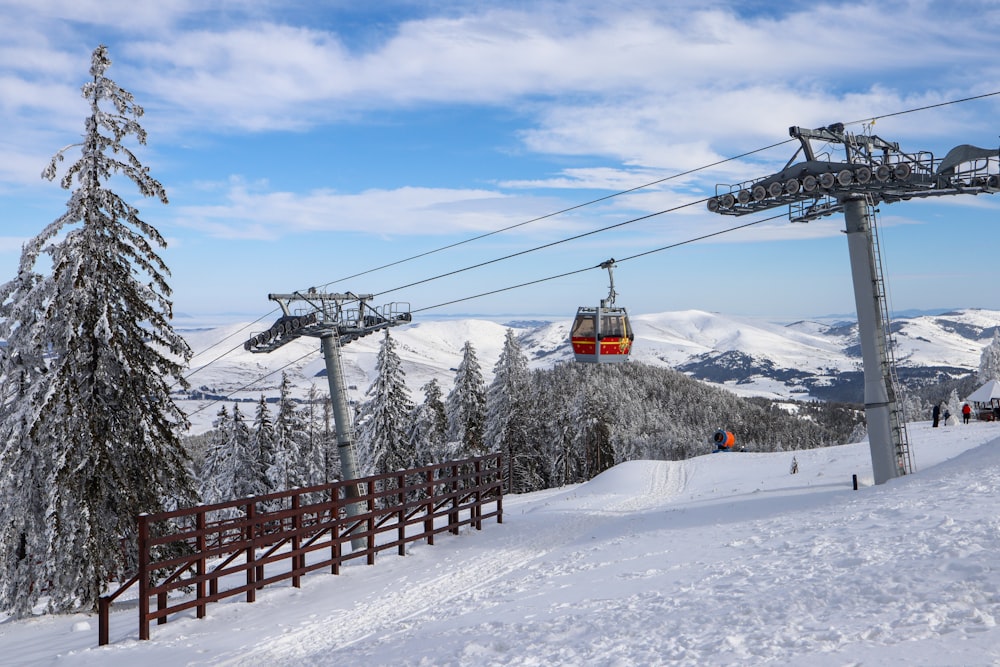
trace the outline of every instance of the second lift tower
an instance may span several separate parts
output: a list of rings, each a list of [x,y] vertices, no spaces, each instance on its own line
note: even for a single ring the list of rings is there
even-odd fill
[[[372,294],[328,293],[311,289],[305,292],[296,292],[289,294],[269,294],[267,298],[278,303],[283,314],[269,329],[253,336],[243,344],[247,351],[258,353],[270,352],[302,336],[319,338],[324,356],[335,424],[342,480],[352,480],[360,478],[357,464],[349,400],[343,370],[341,348],[354,340],[386,328],[411,322],[410,304],[392,303],[378,307],[369,306]],[[347,506],[348,517],[362,513],[356,502]],[[356,484],[346,488],[348,497],[358,498],[359,494]]]
[[[875,205],[917,198],[1000,192],[1000,151],[963,144],[954,148],[939,160],[929,152],[905,153],[897,145],[870,134],[851,134],[840,123],[817,129],[790,127],[789,134],[801,142],[798,150],[779,173],[731,186],[717,186],[716,195],[707,201],[710,212],[738,216],[788,205],[790,221],[804,222],[842,211],[845,218],[864,369],[865,410],[875,483],[879,484],[913,471],[904,419],[899,402],[894,360],[889,335],[889,315],[875,224]],[[843,150],[844,158],[838,162],[814,151],[813,142],[821,142]]]

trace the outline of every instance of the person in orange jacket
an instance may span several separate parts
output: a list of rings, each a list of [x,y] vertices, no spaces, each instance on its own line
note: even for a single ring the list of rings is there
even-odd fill
[[[965,403],[962,408],[963,421],[966,425],[969,423],[972,410],[969,404]]]

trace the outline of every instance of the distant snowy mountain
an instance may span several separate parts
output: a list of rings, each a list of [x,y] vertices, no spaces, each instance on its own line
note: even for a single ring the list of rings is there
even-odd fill
[[[802,321],[786,325],[692,310],[631,316],[636,338],[631,359],[638,362],[674,368],[701,380],[721,385],[739,394],[783,398],[862,401],[862,369],[856,322]],[[297,396],[306,396],[312,384],[326,393],[325,366],[318,339],[300,338],[267,355],[243,351],[242,342],[267,325],[238,325],[180,330],[196,353],[189,376],[194,398],[181,403],[191,416],[195,433],[207,428],[220,408],[216,400],[258,400],[261,395],[275,398],[283,371],[288,374]],[[1000,311],[968,309],[894,320],[895,354],[903,382],[932,382],[964,376],[978,368],[980,355],[1000,325]],[[414,400],[423,400],[422,386],[435,377],[445,392],[450,391],[464,342],[471,340],[488,383],[500,353],[507,325],[481,319],[418,321],[391,329]],[[570,319],[552,322],[510,321],[533,368],[547,368],[573,359],[569,341]],[[344,348],[344,367],[352,400],[360,400],[373,380],[381,333],[357,340]]]

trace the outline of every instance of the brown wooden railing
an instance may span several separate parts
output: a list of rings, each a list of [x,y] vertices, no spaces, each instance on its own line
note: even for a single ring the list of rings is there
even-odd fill
[[[481,530],[483,520],[494,518],[502,524],[502,465],[499,453],[465,460],[215,504],[138,517],[138,572],[114,592],[99,599],[99,645],[109,642],[109,616],[112,602],[133,585],[138,585],[139,639],[149,639],[149,623],[165,624],[170,615],[195,608],[198,619],[205,617],[207,604],[242,594],[251,603],[258,589],[290,578],[293,587],[300,587],[302,575],[325,568],[338,575],[342,562],[363,557],[370,566],[379,551],[395,548],[404,556],[406,543],[423,540],[432,545],[436,534],[446,531],[457,534],[464,524]],[[150,598],[156,598],[156,610],[150,611]]]

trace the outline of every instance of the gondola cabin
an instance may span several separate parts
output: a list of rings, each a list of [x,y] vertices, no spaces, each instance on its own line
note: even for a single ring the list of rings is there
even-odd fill
[[[627,313],[624,308],[588,307],[579,307],[571,329],[571,339],[575,360],[579,362],[592,363],[615,363],[627,361],[630,355],[633,337]]]
[[[615,363],[628,361],[634,337],[625,307],[614,306],[615,293],[613,275],[614,259],[609,259],[598,266],[609,271],[610,287],[608,298],[601,300],[598,307],[579,307],[572,325],[570,335],[575,361],[586,363]]]

